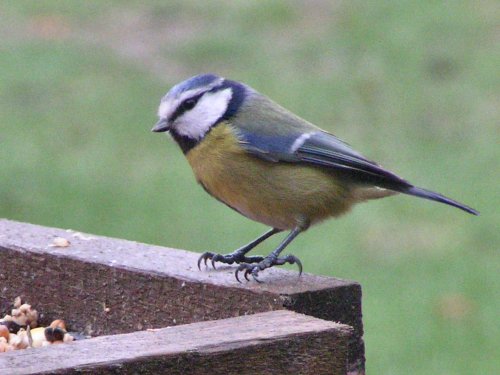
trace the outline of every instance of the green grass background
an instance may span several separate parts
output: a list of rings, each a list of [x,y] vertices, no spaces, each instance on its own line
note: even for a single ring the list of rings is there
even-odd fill
[[[439,191],[482,211],[476,218],[449,207],[407,197],[395,197],[358,206],[349,216],[314,227],[290,246],[289,251],[301,258],[307,272],[358,280],[362,285],[368,373],[375,374],[500,374],[499,338],[500,334],[499,187],[500,57],[498,31],[499,7],[496,1],[291,1],[52,1],[13,1],[0,3],[0,217],[198,251],[207,249],[228,252],[266,230],[263,226],[245,219],[209,197],[196,184],[186,160],[171,139],[150,132],[160,97],[174,84],[196,73],[213,72],[247,83],[303,117],[343,138],[363,153],[418,185]],[[261,247],[258,252],[269,252],[277,239]]]

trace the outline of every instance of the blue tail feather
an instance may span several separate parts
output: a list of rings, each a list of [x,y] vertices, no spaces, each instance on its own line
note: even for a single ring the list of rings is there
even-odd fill
[[[442,195],[438,193],[427,190],[413,186],[409,186],[400,190],[402,193],[423,198],[426,199],[443,203],[460,209],[468,213],[475,215],[479,215],[478,211],[472,208],[453,200]]]

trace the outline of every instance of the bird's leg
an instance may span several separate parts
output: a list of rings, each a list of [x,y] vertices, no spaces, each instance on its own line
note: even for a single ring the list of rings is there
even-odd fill
[[[273,228],[256,239],[231,253],[226,255],[210,252],[206,252],[201,255],[198,260],[198,268],[201,269],[201,263],[203,260],[206,266],[209,259],[213,267],[215,269],[215,262],[219,262],[227,264],[240,263],[256,263],[261,261],[265,258],[261,256],[254,256],[246,257],[245,255],[251,250],[259,244],[268,238],[277,233],[282,231],[279,229]]]
[[[302,272],[302,265],[299,259],[293,255],[288,255],[284,257],[279,257],[279,255],[289,243],[293,241],[298,234],[301,233],[302,229],[296,226],[286,237],[274,251],[257,263],[250,264],[246,263],[242,263],[235,272],[235,276],[238,281],[240,281],[238,273],[244,271],[244,276],[247,281],[250,273],[255,281],[260,282],[258,279],[258,272],[277,265],[282,265],[287,263],[292,264],[297,264],[299,268],[299,277]]]

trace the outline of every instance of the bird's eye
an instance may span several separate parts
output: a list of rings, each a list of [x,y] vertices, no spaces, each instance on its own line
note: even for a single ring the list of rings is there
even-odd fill
[[[196,105],[197,101],[197,99],[195,98],[192,98],[185,100],[182,105],[182,106],[185,111],[190,110]]]

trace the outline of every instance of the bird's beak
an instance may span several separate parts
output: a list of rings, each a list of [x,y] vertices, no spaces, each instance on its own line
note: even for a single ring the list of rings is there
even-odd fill
[[[167,118],[161,118],[155,125],[151,130],[153,132],[165,132],[169,130],[170,129],[170,125]]]

